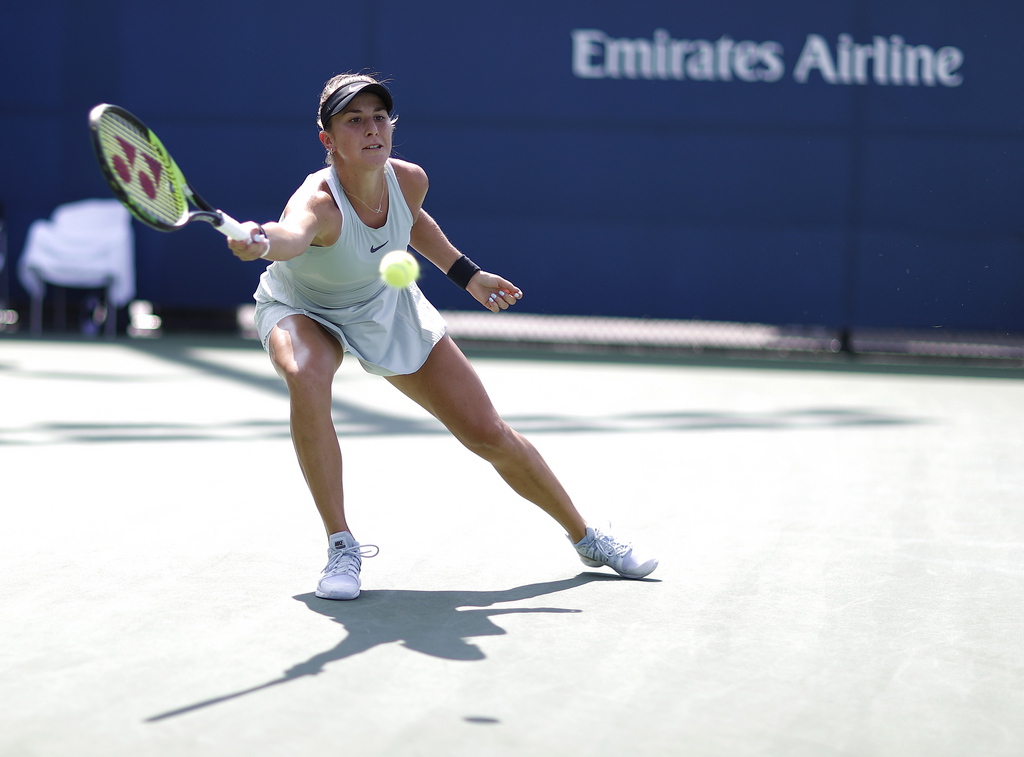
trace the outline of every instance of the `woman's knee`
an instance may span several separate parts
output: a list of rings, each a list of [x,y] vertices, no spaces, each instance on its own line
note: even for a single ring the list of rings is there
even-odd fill
[[[269,354],[272,364],[277,372],[287,383],[291,391],[300,390],[322,390],[331,386],[334,376],[341,362],[342,352],[331,343],[329,335],[306,329],[283,328],[279,326],[272,332],[269,344]]]
[[[515,454],[523,447],[522,437],[498,417],[475,421],[458,430],[456,435],[465,447],[482,458],[490,460]]]
[[[275,366],[287,385],[291,394],[302,393],[319,393],[330,392],[333,384],[334,370],[322,362],[306,360],[304,361],[291,361],[285,366],[275,365]]]

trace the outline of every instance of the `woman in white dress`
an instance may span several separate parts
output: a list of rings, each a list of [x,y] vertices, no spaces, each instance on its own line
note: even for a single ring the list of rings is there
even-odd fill
[[[252,235],[250,243],[229,241],[229,247],[240,260],[271,260],[256,293],[256,324],[274,367],[286,382],[290,397],[292,438],[298,460],[329,537],[328,564],[318,582],[317,595],[329,599],[353,599],[359,595],[361,558],[377,554],[375,545],[359,545],[346,518],[340,446],[331,413],[332,381],[347,351],[368,371],[381,376],[433,415],[470,450],[486,460],[515,491],[547,512],[566,532],[586,566],[607,566],[628,578],[641,578],[655,569],[657,560],[638,560],[630,546],[588,525],[535,447],[499,417],[472,365],[446,333],[444,320],[413,283],[403,291],[386,286],[379,278],[379,258],[388,251],[410,247],[443,271],[482,306],[496,313],[515,305],[524,293],[511,282],[478,267],[449,242],[437,224],[422,208],[429,183],[420,166],[390,157],[395,119],[391,93],[371,76],[347,74],[330,79],[321,94],[318,123],[329,166],[308,176],[288,202],[279,222],[246,224]]]

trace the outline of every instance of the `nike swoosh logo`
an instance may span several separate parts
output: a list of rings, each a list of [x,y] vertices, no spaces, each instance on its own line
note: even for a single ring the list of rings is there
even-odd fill
[[[371,255],[377,252],[383,248],[384,246],[388,244],[389,240],[379,246],[375,247],[371,245],[370,251]]]

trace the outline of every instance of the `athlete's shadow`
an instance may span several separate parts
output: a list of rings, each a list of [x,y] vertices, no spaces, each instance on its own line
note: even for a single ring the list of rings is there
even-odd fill
[[[507,632],[490,620],[498,615],[536,613],[577,613],[581,610],[558,608],[493,608],[497,604],[521,601],[568,590],[595,581],[624,580],[614,576],[582,572],[574,578],[528,585],[500,591],[448,591],[364,590],[357,601],[333,601],[316,598],[312,593],[294,597],[313,611],[330,618],[345,627],[347,634],[334,648],[317,654],[285,671],[283,676],[255,687],[214,698],[148,718],[147,722],[157,721],[196,710],[303,677],[321,673],[327,664],[364,652],[383,644],[398,643],[410,650],[449,660],[475,661],[485,659],[483,651],[469,640],[478,637],[502,635]]]

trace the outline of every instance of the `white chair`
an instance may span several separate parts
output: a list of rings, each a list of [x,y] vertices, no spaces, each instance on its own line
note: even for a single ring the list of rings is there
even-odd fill
[[[105,333],[109,338],[116,334],[116,310],[125,306],[135,295],[134,237],[129,213],[119,201],[112,199],[89,199],[58,206],[49,219],[37,220],[30,225],[24,249],[18,261],[19,280],[31,297],[31,334],[42,334],[42,305],[48,283],[61,287],[105,290],[106,312],[104,318]]]

